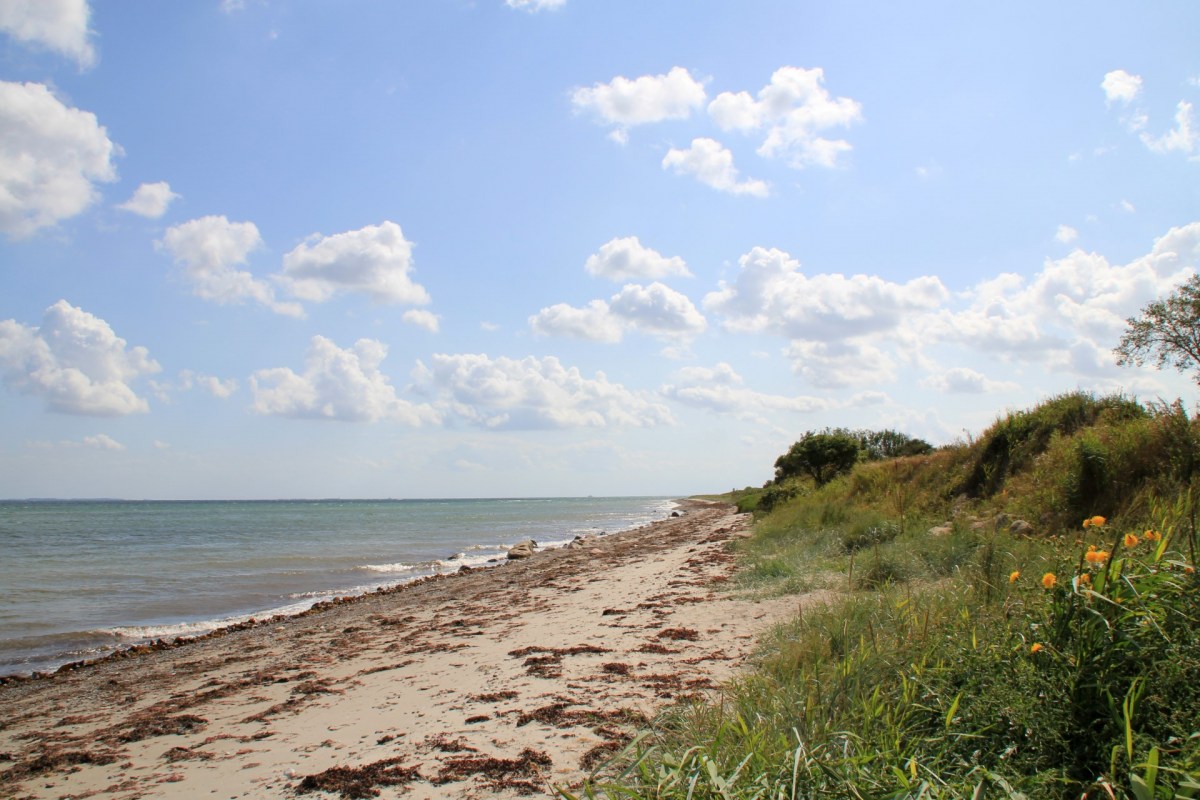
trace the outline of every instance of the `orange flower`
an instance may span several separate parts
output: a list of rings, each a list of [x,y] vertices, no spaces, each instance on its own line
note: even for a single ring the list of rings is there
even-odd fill
[[[1015,583],[1019,579],[1021,572],[1015,570],[1010,573],[1009,580],[1010,583]]]
[[[1136,547],[1140,540],[1136,534],[1132,533],[1127,533],[1123,540],[1125,547],[1130,548]]]
[[[1091,527],[1099,527],[1105,525],[1107,520],[1104,516],[1096,515],[1084,520],[1083,525],[1084,528]]]
[[[1089,564],[1096,565],[1101,565],[1107,561],[1110,555],[1109,551],[1099,550],[1094,545],[1089,547],[1088,551],[1085,555],[1085,559]]]
[[[1090,586],[1092,581],[1092,577],[1090,574],[1085,572],[1078,576],[1078,582],[1080,586]]]
[[[1046,572],[1042,578],[1042,584],[1045,589],[1051,589],[1055,587],[1057,583],[1057,578],[1055,574],[1051,572]]]
[[[1152,529],[1149,529],[1144,532],[1143,537],[1146,541],[1150,542],[1154,542],[1158,541],[1162,538],[1160,533]]]
[[[1030,648],[1030,653],[1035,654],[1043,649],[1043,645],[1040,643],[1034,643]]]

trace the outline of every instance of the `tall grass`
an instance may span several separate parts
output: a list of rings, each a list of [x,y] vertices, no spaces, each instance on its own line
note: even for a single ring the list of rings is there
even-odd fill
[[[743,591],[770,592],[835,589],[834,600],[779,627],[762,640],[753,670],[728,686],[712,703],[673,708],[584,788],[587,796],[678,798],[1200,798],[1200,580],[1197,576],[1197,424],[1177,405],[1145,409],[1122,399],[1070,395],[1000,420],[975,442],[928,456],[871,464],[820,489],[803,491],[757,521],[755,537],[741,545]],[[1014,535],[995,519],[1000,512],[1036,520],[1035,534]]]

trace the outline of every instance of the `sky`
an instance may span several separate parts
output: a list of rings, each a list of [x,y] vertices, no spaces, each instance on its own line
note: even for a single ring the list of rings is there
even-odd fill
[[[1131,316],[1193,275],[1200,259],[1200,3],[1168,2],[865,3],[798,0],[187,0],[0,0],[0,497],[191,499],[685,495],[762,484],[791,441],[825,426],[898,430],[940,445],[971,439],[1003,414],[1076,389],[1196,406],[1192,376],[1116,365],[1112,351]]]

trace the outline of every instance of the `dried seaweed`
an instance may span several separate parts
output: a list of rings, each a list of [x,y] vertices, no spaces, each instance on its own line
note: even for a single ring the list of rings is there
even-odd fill
[[[396,757],[357,767],[336,766],[303,778],[297,788],[297,792],[304,793],[317,791],[332,792],[350,800],[379,797],[379,786],[400,786],[421,779],[418,766],[404,767],[400,765],[404,758]]]

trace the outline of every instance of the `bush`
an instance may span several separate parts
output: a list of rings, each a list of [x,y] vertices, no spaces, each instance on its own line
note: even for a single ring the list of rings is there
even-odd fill
[[[827,429],[821,433],[809,432],[790,447],[788,452],[778,458],[775,464],[775,479],[778,484],[786,479],[804,476],[811,477],[818,487],[824,485],[837,476],[849,471],[859,459],[860,441],[847,431]]]

